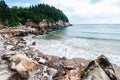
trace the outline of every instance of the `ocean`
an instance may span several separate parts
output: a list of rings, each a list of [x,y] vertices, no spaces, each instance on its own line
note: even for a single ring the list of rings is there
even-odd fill
[[[75,25],[59,30],[57,30],[45,35],[38,35],[40,36],[33,37],[33,35],[30,35],[24,38],[26,41],[27,39],[28,44],[34,41],[36,42],[36,46],[34,46],[42,52],[46,54],[53,55],[61,57],[72,58],[76,57],[77,58],[83,58],[92,60],[97,58],[99,56],[103,54],[104,55],[109,59],[112,63],[120,66],[120,25],[118,24],[73,24]]]

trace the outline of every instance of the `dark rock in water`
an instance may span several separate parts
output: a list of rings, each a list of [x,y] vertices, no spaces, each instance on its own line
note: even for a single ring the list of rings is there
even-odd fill
[[[81,76],[82,80],[117,80],[114,69],[112,65],[107,58],[103,55],[101,55],[101,56],[97,58],[97,59],[90,62],[86,68],[82,71]]]
[[[32,46],[35,46],[36,44],[36,42],[34,42],[33,41]]]
[[[67,60],[67,58],[65,57],[60,58],[63,60]]]

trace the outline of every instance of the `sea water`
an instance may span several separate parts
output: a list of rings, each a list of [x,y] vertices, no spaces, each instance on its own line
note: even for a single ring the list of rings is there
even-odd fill
[[[75,57],[79,58],[83,58],[92,60],[97,58],[98,56],[102,55],[102,54],[106,56],[110,61],[111,62],[120,66],[120,25],[116,24],[75,24],[75,25],[59,30],[57,30],[45,35],[41,35],[34,37],[32,36],[34,35],[30,35],[24,38],[26,39],[28,43],[30,43],[34,41],[36,42],[36,46],[34,46],[42,52],[46,54],[53,55],[61,57],[73,58]]]

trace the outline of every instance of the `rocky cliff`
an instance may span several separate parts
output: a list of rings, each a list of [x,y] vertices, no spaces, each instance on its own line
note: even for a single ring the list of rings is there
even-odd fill
[[[4,35],[15,36],[25,36],[29,34],[41,35],[46,34],[54,30],[64,28],[70,26],[71,26],[71,24],[67,22],[63,22],[62,20],[57,21],[59,22],[53,23],[49,23],[45,20],[43,20],[43,21],[38,24],[38,25],[32,22],[27,22],[25,26],[22,26],[22,25],[18,27],[12,28],[7,28],[0,30],[0,34]]]

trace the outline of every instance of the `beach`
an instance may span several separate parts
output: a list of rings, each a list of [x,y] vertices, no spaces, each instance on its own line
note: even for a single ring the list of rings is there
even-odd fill
[[[0,40],[1,45],[0,48],[0,63],[1,67],[0,68],[1,72],[0,75],[0,79],[11,80],[47,80],[87,80],[91,79],[96,80],[120,80],[119,74],[120,68],[119,69],[119,64],[117,64],[117,60],[119,63],[119,56],[113,55],[112,59],[107,52],[106,49],[105,50],[105,54],[101,52],[102,48],[104,48],[115,47],[106,45],[105,43],[105,39],[100,40],[96,39],[72,37],[68,34],[69,30],[69,28],[72,28],[76,26],[71,26],[73,27],[61,28],[62,29],[52,31],[47,34],[41,35],[37,35],[30,33],[32,29],[27,28],[29,27],[23,28],[19,27],[14,29],[5,29],[1,31]],[[111,43],[107,42],[110,40],[106,40],[106,44]],[[119,38],[117,41],[116,40],[114,41],[119,42]],[[112,50],[116,50],[118,49],[114,48]],[[24,34],[22,35],[18,35],[22,33]],[[95,43],[96,45],[97,43],[98,47],[96,47]],[[101,45],[105,46],[103,47],[99,46]],[[101,51],[99,53],[98,49],[99,50]],[[16,32],[17,30],[17,34],[16,36]],[[78,31],[79,35],[80,31]],[[98,44],[98,42],[102,42],[100,43]],[[9,33],[12,32],[13,34]],[[27,32],[27,35],[23,35],[26,34]],[[119,45],[120,44],[116,45],[119,46]],[[94,45],[89,45],[92,44]],[[115,57],[116,59],[113,58]]]

